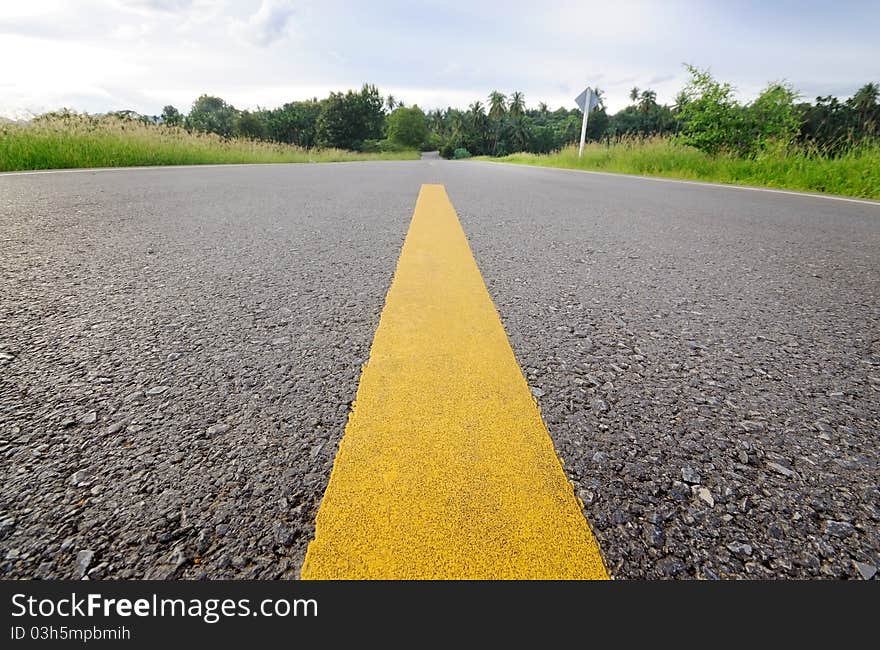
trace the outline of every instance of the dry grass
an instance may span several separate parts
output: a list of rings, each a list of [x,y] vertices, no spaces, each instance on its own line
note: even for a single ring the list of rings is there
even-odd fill
[[[225,139],[213,134],[191,133],[179,128],[155,125],[134,120],[64,113],[43,116],[25,123],[0,123],[0,171],[98,167],[248,163],[334,162],[393,159],[418,159],[418,152],[360,153],[333,149],[309,150],[289,145],[239,139]]]

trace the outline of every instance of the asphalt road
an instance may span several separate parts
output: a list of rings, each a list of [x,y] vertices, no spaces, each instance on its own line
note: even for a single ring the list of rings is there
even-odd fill
[[[271,578],[297,575],[415,203],[421,183],[444,183],[525,374],[614,577],[870,577],[880,562],[880,500],[877,435],[880,430],[880,205],[783,194],[473,162],[430,161],[155,169],[0,176],[0,577],[79,578]]]

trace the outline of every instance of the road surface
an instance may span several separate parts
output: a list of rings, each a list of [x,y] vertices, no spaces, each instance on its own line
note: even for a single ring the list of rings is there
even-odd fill
[[[483,279],[612,578],[871,577],[880,563],[880,490],[877,485],[880,420],[880,204],[478,162],[427,161],[148,169],[0,175],[0,479],[0,576],[7,578],[289,578],[299,574],[318,510],[422,184],[442,184],[454,206]]]

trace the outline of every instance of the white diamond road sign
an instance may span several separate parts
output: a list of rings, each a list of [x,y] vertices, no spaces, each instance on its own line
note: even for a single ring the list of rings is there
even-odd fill
[[[575,100],[575,102],[582,111],[586,111],[586,104],[588,96],[590,104],[589,109],[589,112],[598,105],[599,99],[596,93],[593,92],[591,88],[587,87]]]

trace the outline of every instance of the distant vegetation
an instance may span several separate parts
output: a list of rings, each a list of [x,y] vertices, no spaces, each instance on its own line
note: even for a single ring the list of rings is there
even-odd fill
[[[582,161],[575,160],[571,148],[579,139],[582,115],[578,109],[527,108],[523,93],[489,92],[485,103],[476,100],[465,110],[452,108],[424,111],[389,95],[385,97],[372,85],[267,109],[239,110],[221,98],[203,94],[186,113],[167,105],[160,115],[148,116],[126,111],[100,116],[79,115],[64,111],[36,118],[26,123],[0,123],[0,170],[88,166],[225,162],[280,162],[417,157],[415,150],[439,150],[444,157],[460,159],[483,155],[520,162],[779,186],[877,197],[880,193],[877,172],[880,143],[880,87],[869,82],[844,102],[828,95],[811,102],[800,101],[797,91],[785,83],[771,83],[751,103],[740,103],[731,85],[715,80],[708,71],[688,66],[690,80],[671,105],[659,104],[654,90],[633,88],[630,93],[631,104],[611,115],[602,102],[590,115],[587,138],[591,145]]]
[[[608,114],[600,95],[600,106],[592,112],[588,121],[587,140],[611,145],[617,142],[665,137],[707,153],[754,157],[769,149],[777,150],[780,146],[802,148],[803,153],[832,156],[843,155],[868,143],[877,143],[880,136],[880,89],[876,83],[867,83],[845,102],[830,96],[816,98],[814,103],[799,101],[798,92],[786,83],[772,83],[751,103],[743,104],[737,100],[732,85],[715,80],[708,71],[689,66],[690,81],[671,105],[659,104],[654,90],[634,88],[630,91],[631,104],[614,114]],[[560,150],[579,141],[582,115],[579,110],[561,108],[551,112],[544,103],[533,109],[526,108],[523,93],[515,92],[508,96],[494,90],[488,95],[486,104],[477,100],[465,111],[451,108],[427,113],[430,135],[445,157],[452,158],[456,149],[467,149],[471,155],[505,156],[512,153],[548,153]]]
[[[0,171],[84,167],[224,163],[316,162],[388,159],[415,159],[428,140],[426,117],[418,107],[407,108],[392,98],[383,98],[374,86],[364,85],[360,91],[334,93],[322,100],[315,99],[288,103],[276,109],[239,110],[219,97],[204,95],[196,99],[188,115],[168,104],[159,115],[142,115],[132,111],[121,111],[100,115],[79,114],[69,110],[45,114],[26,122],[0,122]]]
[[[204,95],[196,100],[188,114],[183,114],[173,106],[166,106],[160,116],[139,116],[142,120],[183,127],[186,131],[212,133],[225,138],[235,137],[293,145],[305,149],[319,148],[366,152],[395,152],[425,148],[428,136],[424,113],[418,107],[406,108],[391,96],[383,98],[376,86],[365,84],[360,91],[333,92],[326,98],[291,102],[274,109],[239,110],[219,97]]]
[[[609,172],[793,189],[880,199],[880,146],[869,144],[854,145],[834,156],[808,147],[771,147],[754,156],[743,156],[732,153],[710,154],[685,144],[674,138],[656,136],[648,139],[635,138],[623,139],[608,144],[595,142],[587,145],[582,158],[578,158],[576,144],[550,154],[517,153],[497,160],[506,162]]]
[[[225,138],[213,133],[206,133],[114,115],[92,116],[64,112],[45,115],[25,123],[0,123],[0,171],[94,167],[240,163],[338,162],[359,160],[419,158],[417,151],[405,151],[389,153],[368,153],[347,151],[333,148],[309,149],[287,144],[258,141],[235,137]]]
[[[690,80],[671,106],[657,104],[655,92],[633,88],[630,94],[632,104],[610,116],[602,104],[590,116],[587,135],[589,144],[581,160],[576,150],[582,114],[574,110],[549,111],[542,105],[536,110],[525,109],[522,95],[516,92],[508,99],[496,91],[489,95],[488,110],[478,101],[465,112],[453,110],[427,114],[433,133],[442,141],[441,152],[449,158],[465,158],[472,154],[495,156],[510,162],[768,186],[880,198],[880,89],[876,83],[866,84],[844,102],[830,96],[818,97],[814,103],[798,101],[798,93],[786,83],[772,83],[753,101],[744,105],[736,99],[732,85],[716,81],[709,72],[689,66]]]

